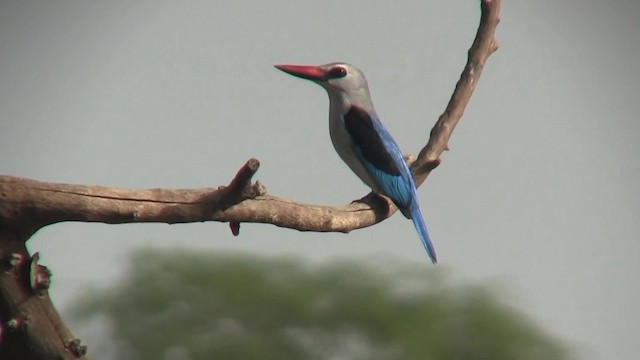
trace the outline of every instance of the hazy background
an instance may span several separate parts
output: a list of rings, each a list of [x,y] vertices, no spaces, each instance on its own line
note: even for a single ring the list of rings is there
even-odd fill
[[[465,61],[479,18],[478,1],[319,2],[255,1],[216,2],[208,1],[1,1],[0,6],[0,173],[48,181],[129,187],[205,187],[226,184],[249,157],[258,157],[263,164],[257,176],[272,194],[311,203],[344,204],[366,193],[366,189],[334,153],[329,139],[327,121],[328,100],[322,89],[272,69],[275,63],[323,63],[339,60],[357,64],[367,75],[378,113],[405,152],[417,153],[428,138],[430,128],[444,108]],[[497,37],[502,47],[488,61],[480,82],[439,166],[419,192],[421,205],[443,268],[460,281],[481,281],[503,285],[515,303],[555,335],[567,340],[583,359],[635,359],[640,331],[639,197],[640,163],[638,159],[640,59],[640,4],[636,1],[504,1]],[[106,286],[125,274],[129,251],[142,246],[181,246],[211,250],[234,249],[258,253],[302,255],[319,261],[341,256],[406,259],[430,266],[411,223],[397,215],[382,224],[346,235],[301,233],[265,225],[244,224],[239,238],[233,237],[225,224],[145,225],[58,224],[40,231],[28,244],[53,272],[52,298],[64,308],[88,286]]]

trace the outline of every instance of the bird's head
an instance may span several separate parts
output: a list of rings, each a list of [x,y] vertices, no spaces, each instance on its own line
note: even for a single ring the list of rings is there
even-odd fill
[[[357,68],[349,64],[336,62],[318,66],[298,65],[274,65],[277,69],[298,77],[312,81],[322,86],[329,94],[330,98],[336,97],[353,101],[359,99],[369,101],[369,96],[367,82],[362,72]]]

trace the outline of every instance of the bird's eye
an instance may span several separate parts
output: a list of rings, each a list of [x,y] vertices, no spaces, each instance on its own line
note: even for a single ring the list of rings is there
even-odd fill
[[[337,78],[341,78],[347,75],[347,72],[345,68],[340,66],[336,66],[331,69],[328,74],[330,78],[334,79]]]

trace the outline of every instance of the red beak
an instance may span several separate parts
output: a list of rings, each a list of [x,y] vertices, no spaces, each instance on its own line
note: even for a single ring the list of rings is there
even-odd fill
[[[278,69],[292,75],[305,79],[317,81],[326,80],[326,72],[317,66],[295,65],[273,65]]]

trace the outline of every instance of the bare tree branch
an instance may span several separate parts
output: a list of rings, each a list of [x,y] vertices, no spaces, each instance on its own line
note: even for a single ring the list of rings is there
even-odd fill
[[[411,166],[418,187],[425,181],[431,170],[439,165],[442,152],[449,149],[448,142],[455,127],[462,116],[469,100],[478,82],[486,61],[490,55],[498,49],[498,44],[495,38],[495,30],[500,20],[499,16],[501,0],[481,0],[481,6],[482,12],[480,24],[474,41],[468,52],[468,60],[447,106],[432,129],[430,138],[427,144],[420,152],[417,159]]]
[[[99,222],[111,224],[156,222],[169,224],[206,221],[271,223],[279,226],[309,231],[339,231],[346,232],[356,227],[363,227],[383,219],[371,216],[372,208],[383,208],[387,205],[380,197],[369,195],[360,202],[340,207],[308,205],[264,194],[267,190],[258,182],[250,185],[250,177],[255,171],[246,170],[250,164],[257,170],[258,161],[251,158],[227,187],[194,189],[154,189],[136,190],[97,186],[58,184],[7,176],[0,177],[0,194],[3,198],[3,204],[0,208],[0,228],[16,230],[25,228],[27,222],[30,234],[43,226],[66,221]]]
[[[229,222],[232,233],[237,236],[242,222],[266,223],[302,231],[345,232],[373,225],[387,218],[396,210],[388,199],[371,193],[347,205],[336,207],[310,205],[268,195],[260,182],[250,182],[259,167],[258,159],[250,159],[238,172],[228,186],[216,188],[188,189],[150,189],[138,190],[109,187],[50,183],[9,176],[0,176],[0,359],[86,359],[86,347],[73,337],[53,306],[47,292],[50,274],[46,268],[39,264],[37,254],[30,258],[25,242],[43,226],[65,221],[98,222],[111,224],[154,222],[169,224],[208,221]],[[428,142],[411,166],[417,186],[421,185],[433,169],[439,165],[442,152],[448,149],[448,142],[480,77],[486,60],[499,47],[493,36],[499,20],[500,0],[481,0],[482,16],[475,40],[469,51],[468,60],[446,109],[433,128]]]
[[[268,223],[283,227],[305,231],[328,232],[348,232],[354,229],[370,226],[385,219],[395,211],[391,202],[374,194],[370,194],[347,205],[336,207],[305,204],[269,195],[259,182],[251,185],[251,177],[257,172],[259,164],[256,159],[251,159],[241,168],[228,187],[195,189],[155,189],[135,190],[108,187],[49,183],[7,176],[0,177],[0,187],[3,205],[0,209],[0,226],[24,229],[27,221],[31,232],[43,226],[65,221],[101,222],[110,224],[125,223],[158,222],[167,224],[207,221]],[[493,35],[499,19],[499,0],[484,0],[482,4],[482,17],[476,38],[469,52],[469,59],[447,107],[432,129],[430,138],[411,167],[418,185],[422,184],[432,169],[439,165],[442,152],[448,148],[448,141],[479,79],[486,60],[498,47]]]

